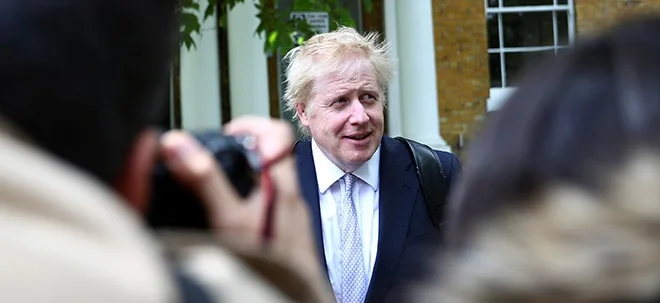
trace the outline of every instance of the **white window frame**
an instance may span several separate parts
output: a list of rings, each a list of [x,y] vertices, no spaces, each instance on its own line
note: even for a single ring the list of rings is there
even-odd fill
[[[567,4],[558,4],[558,0],[553,0],[553,5],[519,6],[503,6],[503,0],[498,1],[499,7],[488,7],[488,0],[484,0],[485,12],[486,19],[489,14],[497,14],[498,22],[499,48],[488,48],[488,55],[493,54],[499,54],[500,56],[502,87],[490,87],[490,96],[487,102],[487,111],[496,110],[502,106],[507,97],[515,91],[515,87],[507,86],[506,79],[505,54],[515,52],[533,52],[553,50],[556,51],[566,46],[559,46],[559,41],[557,23],[557,13],[553,14],[553,28],[554,42],[552,46],[524,47],[505,47],[504,45],[502,13],[550,12],[556,12],[563,11],[567,12],[569,44],[573,44],[576,32],[575,27],[575,23],[574,0],[567,0]]]

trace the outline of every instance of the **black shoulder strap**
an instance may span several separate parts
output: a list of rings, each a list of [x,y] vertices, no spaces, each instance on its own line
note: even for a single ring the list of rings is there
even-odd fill
[[[448,191],[446,177],[443,171],[442,165],[435,151],[427,145],[408,139],[401,137],[396,137],[396,139],[403,143],[412,154],[415,161],[417,172],[430,216],[432,221],[437,228],[440,228],[443,223],[443,212]]]
[[[187,274],[180,268],[173,268],[171,271],[175,282],[179,292],[179,298],[181,303],[210,303],[214,302],[210,294],[201,283]]]

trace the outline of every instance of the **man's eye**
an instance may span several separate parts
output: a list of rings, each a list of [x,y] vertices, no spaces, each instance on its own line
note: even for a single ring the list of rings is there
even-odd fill
[[[370,94],[364,94],[361,98],[362,101],[375,101],[376,99],[376,97]]]
[[[343,104],[347,102],[346,98],[342,98],[344,97],[340,98],[336,100],[331,104],[333,105],[339,105]]]

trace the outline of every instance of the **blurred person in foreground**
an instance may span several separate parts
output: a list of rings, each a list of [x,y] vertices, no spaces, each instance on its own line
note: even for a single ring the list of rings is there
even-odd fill
[[[425,276],[431,254],[441,243],[441,234],[429,212],[421,188],[414,160],[404,143],[384,135],[384,111],[386,104],[386,91],[394,69],[387,42],[379,42],[376,34],[361,35],[355,29],[343,27],[329,33],[316,35],[287,54],[287,84],[284,97],[300,128],[307,138],[297,143],[295,149],[301,188],[311,211],[314,232],[320,259],[327,270],[327,276],[339,302],[401,302],[404,288]],[[460,171],[460,166],[457,156],[443,151],[434,151],[445,175],[445,188],[450,189]]]
[[[660,295],[660,60],[660,17],[645,16],[632,19],[593,37],[582,37],[573,48],[528,73],[515,93],[491,119],[471,149],[463,177],[451,200],[452,208],[448,215],[450,252],[439,267],[440,281],[431,281],[416,297],[419,301],[466,302],[658,302]]]
[[[322,302],[332,294],[324,287],[314,249],[306,208],[296,185],[295,160],[286,153],[271,169],[277,192],[273,237],[268,251],[261,253],[259,234],[264,223],[263,191],[259,188],[246,200],[240,199],[206,150],[183,131],[171,131],[160,137],[153,127],[166,104],[160,94],[166,89],[170,61],[177,46],[178,27],[176,0],[51,0],[7,0],[0,3],[0,237],[0,302],[286,302],[292,300]],[[147,230],[141,215],[148,207],[151,172],[158,157],[163,158],[174,174],[203,200],[214,228],[215,240],[237,247],[230,250],[210,242],[178,247],[170,250]],[[292,131],[285,123],[256,118],[241,118],[223,128],[227,134],[249,133],[256,137],[262,158],[267,162],[290,150],[293,140]],[[165,253],[177,254],[179,262],[172,265]]]

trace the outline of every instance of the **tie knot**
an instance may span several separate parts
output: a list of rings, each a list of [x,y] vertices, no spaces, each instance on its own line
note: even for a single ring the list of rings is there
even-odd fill
[[[344,182],[346,192],[351,192],[352,190],[352,188],[355,182],[355,175],[348,173],[350,174],[345,174],[343,178],[342,178]]]

